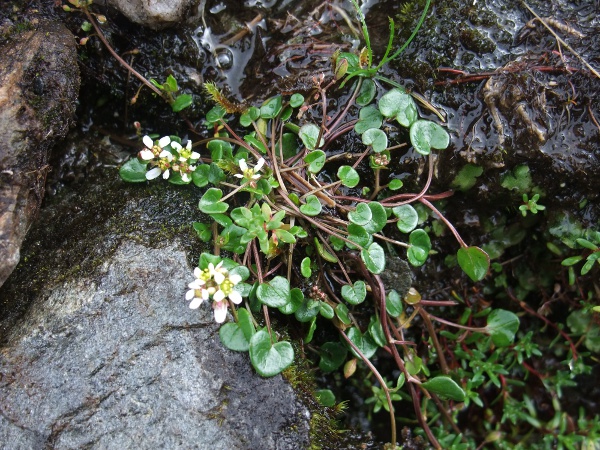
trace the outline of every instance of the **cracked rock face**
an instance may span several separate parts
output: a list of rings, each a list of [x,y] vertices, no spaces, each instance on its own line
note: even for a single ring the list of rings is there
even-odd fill
[[[80,83],[74,38],[62,24],[43,20],[36,30],[26,31],[12,36],[8,43],[0,47],[0,287],[11,273],[19,261],[21,244],[37,213],[43,197],[49,151],[56,141],[66,135],[73,116]]]
[[[123,240],[114,253],[89,277],[81,277],[56,285],[35,299],[28,311],[8,334],[0,353],[0,438],[5,448],[124,448],[271,449],[302,449],[308,445],[308,411],[297,401],[291,387],[279,376],[266,380],[254,374],[245,356],[222,348],[209,306],[189,311],[184,295],[191,271],[177,242],[165,248],[150,248],[130,240]]]

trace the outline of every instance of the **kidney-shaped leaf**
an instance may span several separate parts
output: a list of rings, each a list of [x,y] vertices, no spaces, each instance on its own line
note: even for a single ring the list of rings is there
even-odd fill
[[[410,139],[416,151],[424,155],[429,155],[431,148],[438,149],[445,149],[449,144],[449,136],[445,129],[433,122],[426,120],[418,120],[410,126]]]
[[[472,246],[474,247],[461,248],[458,250],[457,255],[458,263],[465,273],[475,282],[482,280],[487,274],[490,264],[490,259],[487,253],[478,247]]]
[[[249,354],[253,366],[260,375],[266,377],[271,377],[280,373],[292,363],[294,358],[294,352],[290,343],[285,341],[282,342],[272,343],[268,332],[264,330],[260,330],[254,334],[250,342]]]
[[[504,347],[510,345],[514,340],[515,335],[519,327],[520,322],[518,317],[512,312],[500,309],[496,309],[490,313],[487,319],[487,325],[485,328],[486,333],[490,335],[495,345],[499,347]]]
[[[290,286],[288,280],[281,276],[277,276],[268,282],[260,284],[257,290],[257,296],[260,301],[268,306],[278,308],[285,306],[290,300]]]

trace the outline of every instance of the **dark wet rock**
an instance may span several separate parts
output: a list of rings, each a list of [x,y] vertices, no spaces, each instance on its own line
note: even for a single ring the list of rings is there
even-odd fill
[[[79,88],[79,76],[75,45],[72,34],[63,26],[55,22],[43,21],[34,29],[13,35],[0,49],[0,148],[0,284],[4,282],[19,261],[21,244],[36,215],[44,193],[44,186],[50,149],[57,140],[65,136],[71,124]]]
[[[130,0],[107,0],[108,4],[117,9],[133,22],[156,30],[180,25],[194,17],[199,17],[198,11],[201,0],[160,0],[154,1]]]
[[[42,210],[41,227],[35,227],[25,249],[29,263],[22,264],[0,292],[0,301],[15,297],[27,303],[26,312],[18,321],[6,316],[0,360],[0,440],[6,448],[102,448],[299,449],[308,447],[309,411],[300,404],[290,386],[279,376],[265,380],[254,373],[245,355],[227,350],[221,345],[210,308],[191,311],[183,297],[191,275],[182,238],[168,234],[164,229],[189,218],[190,210],[181,207],[181,192],[169,197],[169,190],[158,190],[154,202],[134,199],[137,191],[145,197],[145,190],[105,182],[96,194],[106,199],[104,207],[90,190],[63,196],[61,203]],[[159,239],[152,222],[162,218],[162,234]],[[77,210],[80,218],[59,216]],[[44,224],[59,221],[48,228],[44,239]],[[118,195],[131,197],[126,202],[115,199]],[[31,290],[20,288],[29,278]]]

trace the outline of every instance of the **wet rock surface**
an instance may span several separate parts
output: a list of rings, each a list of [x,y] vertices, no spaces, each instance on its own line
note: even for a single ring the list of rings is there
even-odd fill
[[[31,30],[14,34],[0,49],[0,151],[0,285],[4,282],[19,261],[21,244],[36,215],[43,198],[50,150],[56,141],[66,135],[73,118],[80,83],[75,45],[71,33],[59,22],[43,21],[35,25],[30,25]]]
[[[183,240],[164,229],[189,219],[190,211],[171,211],[166,205],[175,200],[167,194],[163,204],[155,195],[154,206],[134,198],[124,202],[115,197],[126,194],[124,185],[118,181],[115,190],[98,189],[97,195],[106,199],[105,206],[99,205],[96,198],[85,201],[82,196],[92,197],[95,190],[85,186],[45,210],[25,249],[27,263],[23,263],[0,292],[4,313],[9,299],[23,302],[24,314],[3,316],[0,363],[0,440],[5,448],[101,448],[299,449],[307,447],[309,412],[300,404],[290,386],[280,377],[264,379],[256,375],[244,355],[223,349],[209,306],[192,312],[183,297],[191,274]],[[71,234],[58,224],[46,227],[62,214]],[[152,223],[162,215],[161,237]]]

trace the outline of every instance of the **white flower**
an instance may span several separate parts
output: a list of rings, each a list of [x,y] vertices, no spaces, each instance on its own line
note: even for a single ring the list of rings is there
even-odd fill
[[[173,159],[172,153],[167,150],[163,150],[157,155],[160,159],[151,163],[155,166],[146,173],[146,179],[151,180],[156,178],[162,173],[164,179],[168,179],[170,173],[169,168],[171,167],[171,163]]]
[[[240,159],[238,164],[243,174],[234,174],[235,177],[239,178],[243,178],[249,181],[260,179],[261,175],[257,173],[260,171],[263,166],[265,162],[264,158],[261,157],[257,162],[254,168],[249,168],[245,160],[246,159]]]
[[[185,149],[180,144],[176,142],[172,142],[171,145],[179,154],[179,160],[182,161],[192,160],[196,160],[200,158],[200,154],[198,152],[192,151],[192,141],[188,140]]]
[[[162,149],[171,143],[171,139],[167,136],[163,137],[155,144],[153,140],[149,136],[145,135],[142,140],[146,148],[139,152],[139,157],[144,160],[148,161],[160,156]]]

